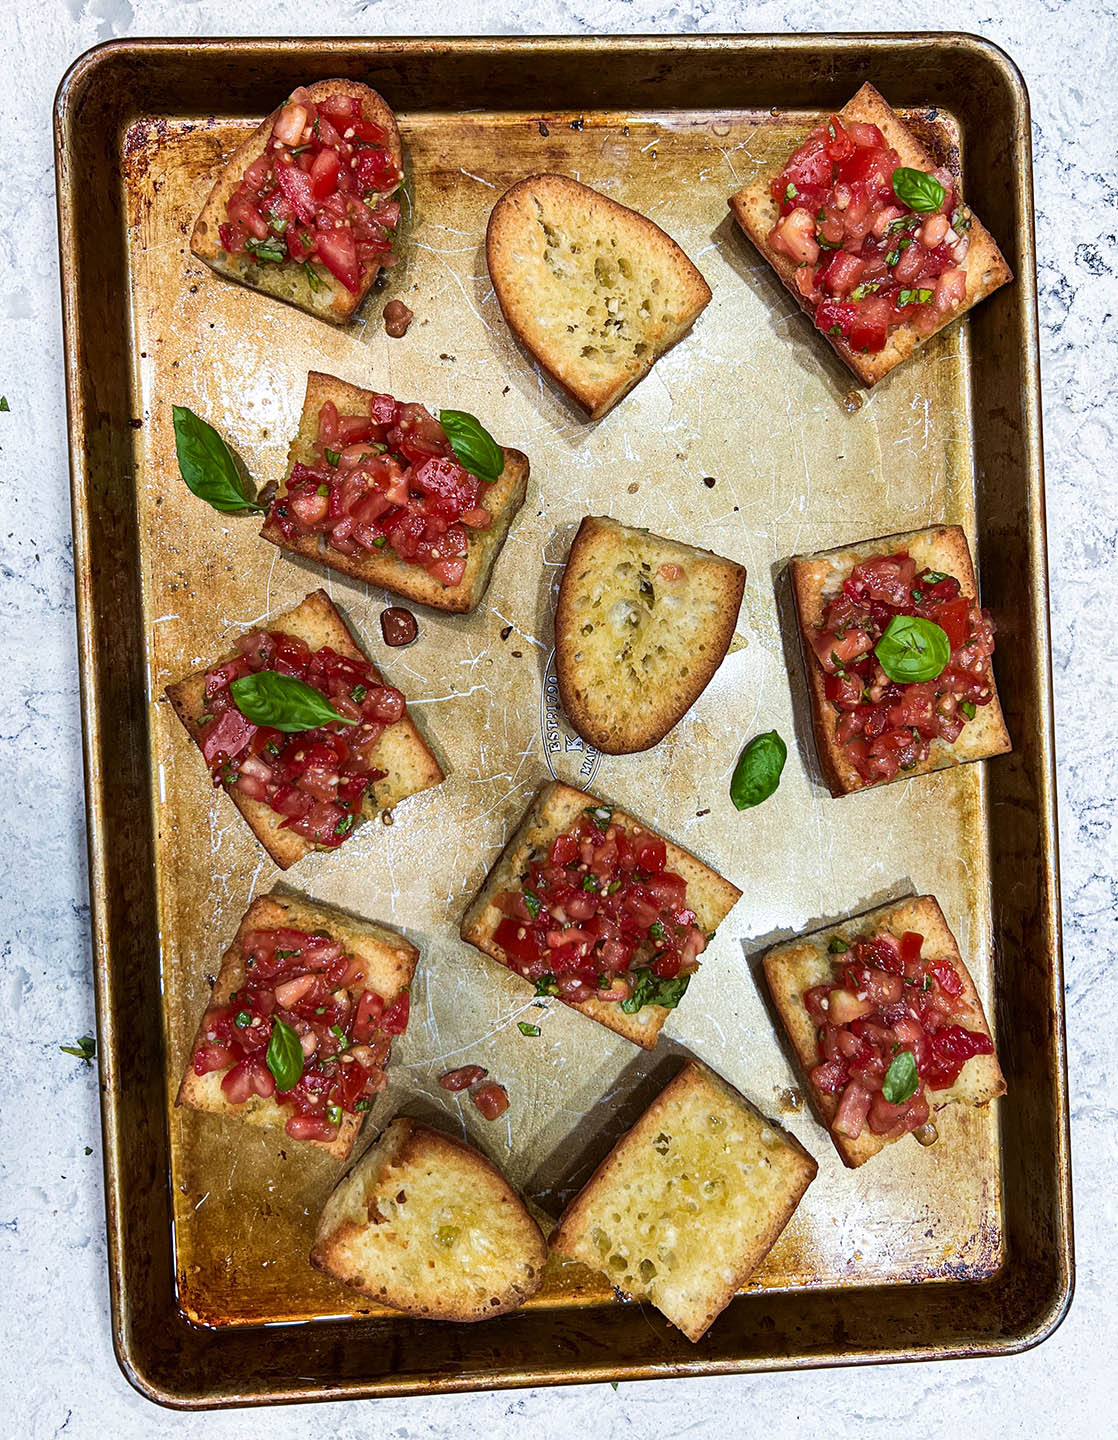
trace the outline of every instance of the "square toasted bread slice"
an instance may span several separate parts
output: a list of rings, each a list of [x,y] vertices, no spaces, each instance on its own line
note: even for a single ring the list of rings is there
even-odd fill
[[[304,264],[290,261],[283,263],[262,262],[250,254],[227,252],[222,246],[219,228],[226,219],[226,204],[238,188],[249,165],[265,153],[276,121],[283,107],[272,112],[226,161],[194,225],[190,243],[191,252],[221,276],[288,303],[327,322],[340,326],[351,320],[376,280],[381,267],[374,263],[366,267],[359,289],[353,293],[321,265],[313,266],[313,282]],[[376,124],[385,135],[384,145],[400,171],[403,150],[394,113],[377,91],[351,80],[326,80],[305,87],[315,103],[337,94],[361,100],[363,118]]]
[[[651,220],[567,176],[541,173],[519,181],[497,201],[488,223],[486,247],[488,268],[499,304],[513,335],[593,420],[607,413],[691,327],[712,296],[708,284],[677,243]]]
[[[962,983],[957,1024],[990,1037],[990,1030],[975,986],[936,898],[920,896],[889,904],[820,931],[773,947],[764,957],[763,968],[772,999],[799,1062],[814,1109],[826,1127],[845,1166],[857,1168],[896,1140],[873,1134],[867,1126],[856,1139],[830,1129],[841,1097],[818,1090],[810,1081],[810,1072],[818,1063],[817,1026],[804,1005],[804,995],[810,988],[833,981],[835,955],[829,950],[832,940],[850,946],[855,939],[887,933],[899,940],[907,930],[923,936],[922,957],[932,962],[945,959],[953,966]],[[951,1088],[927,1092],[934,1111],[954,1102],[975,1106],[984,1105],[1005,1092],[1005,1083],[995,1053],[969,1058]]]
[[[350,556],[330,547],[325,536],[317,533],[288,539],[277,521],[270,515],[259,534],[274,545],[417,603],[450,613],[468,613],[477,607],[488,585],[493,567],[512,522],[525,499],[530,462],[521,451],[502,447],[505,465],[497,481],[483,486],[480,498],[493,520],[484,530],[467,529],[467,564],[459,584],[445,585],[422,566],[400,559],[391,548]],[[340,414],[367,413],[373,392],[320,372],[309,373],[299,428],[289,450],[284,487],[296,464],[314,465],[318,459],[316,448],[319,411],[328,400],[334,402]]]
[[[530,860],[545,856],[554,840],[572,827],[585,811],[603,807],[604,801],[560,782],[550,782],[540,789],[463,918],[460,932],[463,939],[507,967],[510,960],[494,936],[505,913],[493,902],[504,891],[522,891]],[[687,883],[686,905],[696,914],[698,927],[711,935],[741,896],[741,891],[687,851],[664,838],[667,869],[681,875]],[[583,1001],[562,1002],[645,1049],[653,1049],[671,1009],[659,1004],[646,1004],[632,1014],[626,1014],[618,1003],[593,996]],[[631,832],[639,830],[652,837],[657,834],[620,809],[607,806],[612,812],[612,820]]]
[[[685,715],[712,679],[732,641],[746,576],[743,566],[707,551],[601,517],[583,518],[569,554],[560,588],[555,623],[555,660],[560,699],[573,727],[587,743],[610,755],[644,751],[659,742]]]
[[[362,809],[367,819],[392,808],[408,796],[442,783],[443,771],[406,711],[402,719],[384,730],[371,754],[371,767],[387,771],[385,777],[368,786]],[[283,632],[301,638],[313,651],[329,645],[336,653],[369,663],[377,683],[387,683],[355,642],[347,625],[325,592],[319,589],[294,608],[252,628]],[[285,870],[316,848],[312,841],[284,826],[284,817],[271,809],[267,802],[253,799],[228,786],[226,792],[278,867]],[[237,653],[228,649],[206,666],[165,689],[166,696],[195,744],[200,741],[199,717],[205,712],[205,674]]]
[[[805,556],[796,556],[789,563],[789,573],[799,626],[801,646],[811,701],[813,729],[820,766],[833,795],[844,795],[867,787],[834,734],[838,712],[825,695],[825,673],[810,641],[823,618],[825,610],[855,566],[872,556],[906,552],[916,561],[918,574],[927,569],[952,576],[959,581],[961,597],[978,600],[978,589],[968,541],[962,527],[953,524],[882,537]],[[991,701],[978,707],[953,744],[934,737],[927,759],[896,775],[896,780],[1005,753],[1012,749],[995,684]]]
[[[355,994],[370,988],[389,1004],[411,985],[419,953],[401,934],[387,927],[340,912],[334,908],[285,895],[271,894],[255,898],[243,917],[232,943],[223,955],[213,993],[216,998],[232,996],[245,984],[246,974],[241,942],[251,931],[289,928],[311,933],[322,932],[365,963],[365,978]],[[192,1056],[206,1040],[204,1015],[174,1104],[213,1114],[234,1115],[255,1126],[282,1127],[294,1112],[273,1098],[254,1095],[241,1104],[230,1103],[221,1087],[226,1070],[214,1070],[200,1076],[193,1069]],[[304,1140],[300,1142],[321,1148],[338,1160],[346,1160],[363,1125],[366,1115],[344,1112],[335,1141]]]
[[[761,1264],[778,1239],[817,1172],[816,1162],[793,1137],[762,1115],[723,1079],[698,1062],[688,1062],[618,1143],[567,1208],[548,1242],[554,1252],[603,1272],[614,1287],[628,1297],[649,1300],[693,1342],[698,1341]]]
[[[408,1118],[395,1118],[335,1188],[322,1213],[310,1259],[315,1268],[386,1306],[426,1319],[465,1322],[488,1320],[518,1308],[540,1288],[547,1255],[545,1238],[522,1201],[498,1169],[468,1144]]]
[[[967,313],[973,306],[1014,278],[994,239],[970,210],[969,248],[961,267],[966,271],[966,296],[958,306],[945,314],[929,335],[922,335],[908,325],[899,325],[890,332],[884,349],[874,355],[856,352],[841,335],[824,335],[838,356],[867,388],[875,384],[933,334]],[[814,319],[815,308],[796,286],[797,262],[773,249],[768,238],[781,213],[769,190],[772,182],[779,174],[800,142],[731,197],[728,202],[738,224],[768,262],[808,317]],[[875,124],[899,157],[900,166],[927,172],[937,169],[937,159],[871,84],[866,83],[838,114],[841,121]]]

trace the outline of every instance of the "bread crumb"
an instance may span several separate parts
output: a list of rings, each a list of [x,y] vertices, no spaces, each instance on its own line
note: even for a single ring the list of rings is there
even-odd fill
[[[639,489],[639,482],[631,482],[627,488],[629,494],[636,494]]]

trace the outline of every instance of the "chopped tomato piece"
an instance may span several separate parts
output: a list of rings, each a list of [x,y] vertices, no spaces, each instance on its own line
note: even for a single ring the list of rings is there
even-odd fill
[[[507,1111],[509,1103],[507,1092],[503,1087],[495,1082],[486,1081],[471,1092],[473,1103],[486,1120],[492,1121],[498,1118]]]

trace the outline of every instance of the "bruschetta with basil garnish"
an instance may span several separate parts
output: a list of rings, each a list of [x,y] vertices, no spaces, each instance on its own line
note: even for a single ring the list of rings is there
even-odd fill
[[[223,786],[275,863],[284,870],[314,850],[336,849],[347,840],[361,819],[392,808],[408,796],[442,783],[443,771],[408,715],[404,694],[387,683],[358,647],[344,621],[324,591],[318,590],[293,609],[236,637],[235,645],[218,660],[167,688],[167,697],[204,758],[215,787]]]
[[[222,959],[211,997],[201,1021],[175,1104],[191,1109],[239,1117],[254,1125],[283,1128],[289,1138],[318,1145],[340,1160],[347,1158],[377,1095],[385,1088],[392,1041],[406,1030],[410,1009],[410,990],[419,952],[400,934],[384,926],[293,897],[269,894],[252,901]]]
[[[980,605],[968,543],[960,526],[943,526],[885,537],[793,559],[789,566],[812,705],[813,726],[821,768],[832,793],[839,795],[924,772],[1005,753],[1011,746],[997,694],[993,671],[994,621]]]
[[[872,386],[934,334],[1014,277],[992,236],[963,200],[958,176],[935,157],[872,85],[865,84],[840,112],[822,118],[789,157],[767,167],[728,200],[736,220],[834,350],[865,386]]]
[[[290,448],[285,483],[270,505],[261,535],[274,545],[416,602],[444,611],[467,613],[478,605],[512,521],[525,498],[530,463],[521,451],[500,447],[475,417],[458,410],[441,410],[437,419],[423,405],[359,387],[314,371],[309,376],[299,430]]]
[[[462,920],[461,937],[520,976],[542,996],[552,995],[645,1049],[653,1049],[670,1011],[679,1004],[712,934],[740,897],[740,890],[690,853],[648,829],[631,816],[586,793],[557,782],[542,787]]]
[[[401,143],[395,117],[382,97],[365,85],[349,80],[327,80],[299,88],[234,151],[219,175],[192,231],[190,251],[220,275],[285,301],[334,325],[350,320],[382,270],[395,264],[394,240],[402,208],[396,194],[402,180]]]

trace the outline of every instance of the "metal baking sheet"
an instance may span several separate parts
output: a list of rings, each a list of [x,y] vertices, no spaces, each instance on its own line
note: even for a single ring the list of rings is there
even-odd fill
[[[102,47],[77,63],[59,91],[57,130],[65,307],[115,1330],[124,1372],[154,1399],[193,1406],[1003,1351],[1034,1342],[1057,1323],[1070,1293],[1071,1269],[1027,104],[1021,80],[1000,51],[965,36],[403,42],[133,42]],[[448,773],[447,783],[284,876],[287,886],[399,926],[422,950],[410,1024],[373,1123],[401,1109],[456,1128],[498,1163],[547,1221],[689,1051],[702,1057],[799,1136],[820,1161],[820,1176],[753,1282],[698,1347],[576,1266],[557,1267],[525,1311],[478,1327],[437,1326],[369,1306],[311,1270],[305,1256],[337,1165],[276,1136],[170,1107],[218,957],[250,898],[279,879],[159,698],[165,684],[215,654],[228,628],[262,622],[322,583],[409,704]],[[498,439],[530,455],[533,479],[483,605],[469,618],[420,613],[420,641],[394,653],[378,637],[384,593],[277,554],[249,521],[214,516],[177,479],[169,411],[184,403],[219,426],[259,480],[280,474],[309,369],[481,415]],[[963,171],[968,197],[1004,246],[1018,281],[863,397],[729,219],[725,197],[868,77]],[[1014,754],[834,801],[819,782],[783,564],[790,554],[945,521],[966,527],[999,628],[997,672]],[[745,892],[651,1056],[554,1003],[540,1010],[514,981],[456,938],[459,916],[536,787],[550,773],[616,799],[729,875]],[[765,943],[914,890],[938,895],[991,1014],[1010,1095],[987,1112],[946,1111],[936,1148],[899,1145],[850,1174],[805,1110],[756,977]],[[218,164],[287,88],[339,74],[371,83],[397,108],[407,159],[406,259],[345,332],[220,280],[188,255],[187,234]],[[694,330],[610,416],[590,425],[534,369],[504,328],[484,264],[483,229],[494,200],[513,179],[544,168],[567,172],[654,217],[701,267],[715,294]],[[740,559],[750,572],[732,653],[686,721],[646,755],[603,758],[572,736],[559,709],[550,658],[553,591],[582,514],[607,513]],[[744,739],[773,725],[794,743],[778,799],[741,816],[729,805],[727,779]],[[477,1061],[509,1087],[511,1110],[494,1126],[436,1086],[443,1069]],[[395,295],[417,313],[406,339],[387,339],[378,312]],[[259,1345],[261,1323],[298,1322]]]

